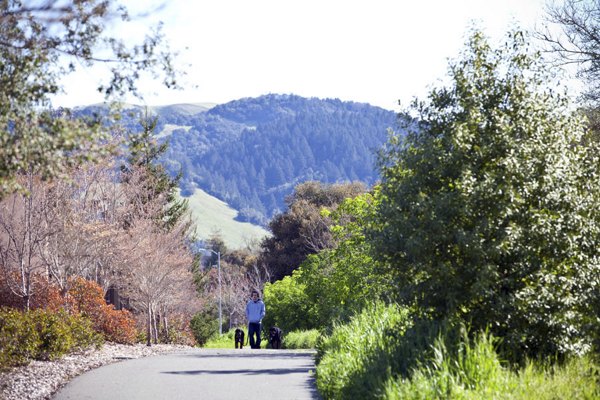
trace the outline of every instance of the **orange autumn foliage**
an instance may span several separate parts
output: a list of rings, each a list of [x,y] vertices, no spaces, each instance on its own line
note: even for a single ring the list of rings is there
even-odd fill
[[[57,311],[62,308],[69,308],[68,303],[61,295],[59,289],[51,283],[43,275],[39,274],[32,274],[32,280],[34,283],[35,289],[32,294],[30,300],[30,310],[40,309],[44,309],[52,311]],[[0,275],[0,306],[4,306],[22,310],[24,306],[23,299],[15,294],[11,291],[9,285],[4,276]],[[16,282],[16,272],[15,275],[12,280]]]
[[[135,321],[130,312],[126,310],[115,310],[113,306],[106,304],[102,289],[97,283],[80,278],[75,278],[72,283],[68,295],[73,303],[74,310],[89,318],[92,322],[95,330],[103,334],[104,338],[109,341],[120,343],[131,344],[135,342],[137,335],[137,331],[135,325]]]

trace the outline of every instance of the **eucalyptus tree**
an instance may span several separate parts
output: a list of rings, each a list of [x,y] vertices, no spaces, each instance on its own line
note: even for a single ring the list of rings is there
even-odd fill
[[[419,316],[435,319],[457,319],[468,322],[474,329],[490,328],[494,334],[503,338],[505,348],[515,357],[525,354],[551,354],[588,350],[592,336],[598,332],[598,297],[600,285],[600,166],[598,145],[580,146],[586,131],[583,117],[574,111],[568,98],[555,88],[552,76],[536,55],[529,51],[523,34],[514,31],[503,46],[494,50],[481,32],[474,32],[460,58],[450,63],[449,71],[450,85],[431,91],[426,101],[416,102],[408,112],[407,136],[392,136],[380,156],[381,196],[375,224],[366,232],[382,274],[389,274],[396,282],[395,299],[414,308]]]

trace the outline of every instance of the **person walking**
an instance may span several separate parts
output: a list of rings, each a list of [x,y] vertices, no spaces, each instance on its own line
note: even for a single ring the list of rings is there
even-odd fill
[[[260,298],[257,290],[252,290],[251,294],[251,298],[248,302],[246,308],[246,317],[249,323],[248,330],[249,341],[251,349],[259,349],[261,344],[261,322],[266,313],[265,303]]]

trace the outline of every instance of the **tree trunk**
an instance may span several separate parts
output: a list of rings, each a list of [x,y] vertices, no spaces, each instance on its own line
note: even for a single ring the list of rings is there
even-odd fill
[[[158,342],[158,337],[157,320],[157,316],[153,307],[152,312],[152,322],[153,334],[153,338],[154,344],[157,344]]]
[[[151,346],[151,339],[152,331],[151,327],[152,321],[152,311],[151,306],[152,305],[148,304],[147,327],[147,346]]]
[[[165,311],[163,310],[163,334],[164,340],[165,342],[169,342],[169,329],[167,315]]]

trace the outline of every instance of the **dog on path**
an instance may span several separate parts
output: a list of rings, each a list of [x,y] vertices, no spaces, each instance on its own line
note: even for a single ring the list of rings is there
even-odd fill
[[[235,341],[235,348],[238,349],[238,345],[239,345],[239,349],[242,349],[244,345],[244,338],[245,334],[243,330],[238,328],[235,331],[234,339]]]
[[[272,349],[281,349],[283,335],[283,331],[280,328],[276,327],[271,327],[269,330],[269,335],[268,340],[270,345]]]

